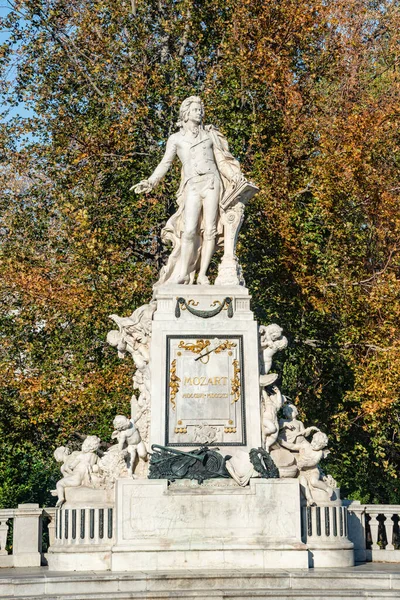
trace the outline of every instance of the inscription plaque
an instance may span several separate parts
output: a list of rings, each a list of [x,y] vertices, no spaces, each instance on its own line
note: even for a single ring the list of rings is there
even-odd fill
[[[207,338],[200,336],[167,336],[166,424],[166,444],[172,446],[187,446],[212,445],[227,446],[246,445],[245,434],[245,407],[243,370],[243,336],[220,335]]]

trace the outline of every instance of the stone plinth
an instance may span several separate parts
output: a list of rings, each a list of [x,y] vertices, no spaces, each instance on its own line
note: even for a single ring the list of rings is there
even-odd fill
[[[113,507],[115,494],[113,489],[94,489],[82,486],[82,487],[69,488],[67,487],[65,491],[66,502],[63,506],[63,509],[71,509],[98,508]]]
[[[62,508],[56,509],[55,518],[55,537],[48,551],[47,560],[50,569],[62,571],[74,570],[79,571],[91,569],[99,571],[104,570],[109,570],[111,566],[111,551],[114,540],[115,518],[114,502],[115,490],[93,489],[85,487],[66,488],[66,501]]]
[[[42,530],[40,517],[42,513],[42,509],[40,509],[38,504],[19,504],[15,515],[13,543],[13,567],[33,567],[40,566],[41,562],[41,555],[39,551],[39,541],[42,534]]]
[[[300,493],[298,481],[292,480],[274,480],[252,479],[249,487],[241,488],[230,481],[212,480],[202,485],[192,482],[181,482],[168,486],[167,480],[121,480],[117,481],[116,526],[116,542],[112,550],[111,568],[115,571],[161,570],[211,568],[226,569],[245,568],[283,568],[288,565],[294,568],[308,568],[308,554],[306,545],[301,540],[300,505]]]
[[[218,445],[222,454],[231,454],[238,448],[248,451],[261,445],[258,331],[250,306],[250,297],[247,289],[240,286],[224,286],[172,285],[159,287],[154,295],[158,305],[152,324],[152,334],[150,354],[151,384],[151,421],[150,436],[151,444],[166,445],[184,450],[204,444]]]

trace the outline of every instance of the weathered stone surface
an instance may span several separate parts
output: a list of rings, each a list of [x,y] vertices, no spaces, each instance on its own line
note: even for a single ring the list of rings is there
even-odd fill
[[[244,572],[233,570],[222,573],[217,569],[195,571],[187,569],[174,573],[156,572],[116,573],[56,573],[41,569],[3,569],[0,573],[0,596],[2,600],[44,598],[48,600],[124,600],[132,597],[141,600],[171,599],[222,600],[261,599],[266,598],[306,600],[353,600],[361,598],[382,599],[398,598],[400,579],[400,565],[373,565],[369,564],[352,569],[322,570],[305,572],[295,570],[288,567],[279,571],[248,569]]]
[[[169,489],[166,480],[119,480],[117,487],[117,516],[116,541],[112,555],[112,570],[122,570],[202,568],[264,568],[271,567],[282,568],[289,563],[297,568],[308,568],[308,555],[306,547],[301,540],[299,503],[300,493],[298,482],[294,480],[270,480],[252,479],[248,488],[224,486],[208,487],[205,495],[201,486],[187,488],[177,487]]]

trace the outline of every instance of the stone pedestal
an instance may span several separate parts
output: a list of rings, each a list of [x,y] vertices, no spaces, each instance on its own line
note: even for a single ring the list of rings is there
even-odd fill
[[[115,518],[114,502],[115,490],[92,489],[85,487],[66,488],[66,501],[62,508],[56,510],[55,519],[55,538],[46,556],[48,565],[51,570],[66,571],[73,570],[77,571],[94,570],[98,571],[109,570],[111,566],[111,550],[114,540]]]
[[[331,568],[348,567],[354,566],[354,544],[348,539],[348,514],[347,507],[343,505],[340,499],[327,502],[320,502],[316,505],[311,507],[302,506],[303,516],[302,520],[306,535],[307,545],[309,552],[309,564],[310,568],[323,568],[327,567]]]
[[[157,307],[152,324],[152,334],[150,354],[151,384],[151,423],[150,436],[151,444],[166,445],[184,450],[205,444],[218,446],[222,454],[231,454],[238,448],[248,451],[261,445],[258,339],[258,329],[250,307],[250,297],[247,289],[240,286],[222,286],[174,285],[170,284],[157,289],[156,293]]]
[[[248,487],[242,488],[229,480],[208,480],[202,486],[193,481],[184,480],[168,485],[167,480],[118,480],[117,485],[116,508],[116,541],[112,550],[111,569],[115,571],[169,570],[190,569],[220,569],[281,568],[308,568],[308,557],[307,546],[301,541],[300,500],[299,483],[295,480],[275,480],[253,479]]]
[[[42,534],[41,517],[42,511],[37,504],[20,504],[15,514],[13,544],[13,567],[36,567],[41,565],[41,554],[39,551],[39,540]]]

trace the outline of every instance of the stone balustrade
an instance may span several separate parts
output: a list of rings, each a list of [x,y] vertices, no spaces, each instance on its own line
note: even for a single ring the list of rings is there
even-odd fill
[[[400,535],[399,531],[400,511],[400,505],[361,504],[360,502],[350,501],[346,501],[349,514],[349,539],[354,542],[355,550],[355,560],[358,562],[370,561],[375,562],[391,562],[400,563]]]
[[[42,510],[38,504],[21,504],[15,509],[0,509],[0,567],[27,567],[40,566],[42,557],[42,528],[44,519],[52,520],[51,511],[55,509]],[[12,528],[12,540],[11,537],[11,526]]]
[[[37,504],[21,504],[15,509],[0,509],[0,567],[16,567],[39,566],[43,563],[43,529],[48,532],[48,542],[45,534],[45,543],[55,551],[67,548],[79,547],[89,549],[89,546],[104,547],[113,544],[115,537],[115,523],[114,510],[110,506],[91,508],[47,508],[43,509]],[[330,504],[302,508],[302,539],[309,547],[319,551],[332,543],[353,541],[356,562],[387,562],[400,563],[400,505],[361,504],[360,502],[344,500],[342,506]]]
[[[348,566],[354,564],[353,557],[353,543],[349,540],[348,533],[348,516],[347,507],[342,505],[342,501],[319,503],[318,505],[310,506],[302,506],[301,520],[302,530],[302,539],[307,545],[309,552],[309,566],[328,567],[332,566],[333,554],[335,552],[335,566]]]
[[[53,545],[57,546],[82,545],[91,545],[111,543],[114,537],[113,507],[107,507],[105,508],[76,508],[57,509],[55,512],[55,537]]]
[[[341,538],[346,539],[348,534],[348,518],[346,506],[327,504],[325,505],[302,507],[302,520],[303,538],[308,542],[315,540],[332,540],[336,538]]]

